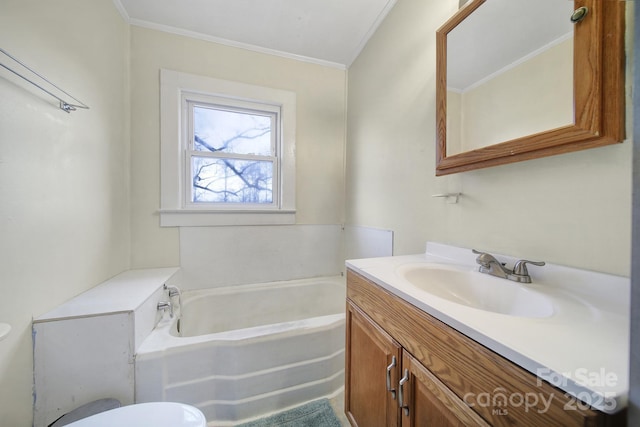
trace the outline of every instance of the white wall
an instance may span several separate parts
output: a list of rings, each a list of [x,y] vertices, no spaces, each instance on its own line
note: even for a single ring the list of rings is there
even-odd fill
[[[0,4],[0,46],[88,105],[91,110],[81,110],[68,114],[57,108],[57,102],[0,69],[0,237],[0,322],[10,323],[13,329],[8,337],[0,343],[0,426],[31,426],[32,414],[32,354],[31,319],[127,268],[129,264],[128,81],[128,29],[110,0],[61,0],[53,2],[30,0],[3,0]]]
[[[456,11],[458,1],[427,2],[420,0],[404,0],[396,5],[348,72],[347,199],[347,224],[362,225],[394,230],[394,253],[401,254],[424,252],[424,241],[430,240],[616,274],[628,275],[630,267],[631,172],[631,142],[569,154],[436,178],[435,173],[435,30]],[[449,204],[440,198],[431,198],[432,194],[460,190],[464,193],[458,204]]]
[[[132,106],[131,110],[132,180],[132,264],[136,267],[147,267],[180,265],[179,228],[160,227],[157,212],[159,204],[159,70],[163,68],[200,75],[296,92],[297,115],[296,136],[296,182],[297,224],[335,225],[343,222],[344,202],[345,87],[346,72],[342,70],[273,56],[139,27],[131,27],[131,64]],[[235,259],[235,267],[241,269],[251,268],[250,259]],[[275,229],[272,239],[284,238],[289,233],[280,233]],[[216,236],[216,229],[206,231],[208,236]]]

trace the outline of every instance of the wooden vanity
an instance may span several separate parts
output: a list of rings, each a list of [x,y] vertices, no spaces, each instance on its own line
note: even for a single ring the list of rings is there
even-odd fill
[[[556,388],[489,349],[355,272],[347,269],[347,310],[345,400],[345,412],[352,426],[368,427],[449,426],[626,426],[626,415],[624,410],[612,415],[594,410],[562,390]]]

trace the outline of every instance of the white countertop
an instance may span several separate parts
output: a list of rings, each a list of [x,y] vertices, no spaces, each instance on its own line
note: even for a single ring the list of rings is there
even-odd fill
[[[533,283],[525,285],[528,289],[545,295],[551,299],[554,313],[550,317],[538,318],[519,317],[479,310],[438,297],[414,286],[396,273],[400,266],[413,263],[445,263],[465,266],[479,274],[474,254],[469,250],[428,242],[426,254],[352,260],[347,261],[347,266],[403,299],[562,390],[595,408],[607,413],[617,412],[627,406],[629,361],[630,282],[628,278],[548,264],[543,267],[529,267]],[[494,254],[501,261],[513,265],[514,258]]]
[[[92,316],[108,313],[125,312],[134,311],[144,303],[155,290],[162,286],[171,276],[177,272],[179,268],[158,268],[152,269],[128,270],[94,287],[35,319],[34,323],[70,318]]]

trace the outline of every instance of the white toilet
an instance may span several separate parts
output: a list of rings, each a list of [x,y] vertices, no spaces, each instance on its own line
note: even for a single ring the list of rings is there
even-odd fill
[[[157,427],[207,427],[206,420],[201,411],[192,406],[184,404],[171,402],[153,402],[128,405],[96,414],[71,423],[66,425],[72,427],[109,427],[120,426],[125,427],[150,426]]]

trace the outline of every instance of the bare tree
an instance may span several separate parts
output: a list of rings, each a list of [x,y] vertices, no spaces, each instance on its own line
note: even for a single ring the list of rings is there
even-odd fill
[[[225,155],[217,157],[206,156],[198,157],[192,157],[194,163],[192,166],[193,174],[192,178],[194,191],[193,196],[193,201],[240,203],[271,203],[272,199],[273,165],[271,161],[248,158],[241,156],[234,157],[235,148],[241,141],[255,140],[271,133],[271,126],[255,126],[238,132],[231,137],[217,142],[213,142],[197,134],[194,135],[194,143],[197,151],[216,153],[225,153]]]

